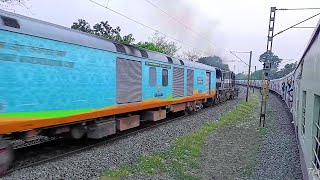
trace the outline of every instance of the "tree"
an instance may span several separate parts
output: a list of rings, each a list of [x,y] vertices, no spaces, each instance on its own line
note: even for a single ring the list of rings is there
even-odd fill
[[[166,36],[162,36],[158,33],[156,31],[150,38],[149,36],[149,41],[141,42],[136,43],[138,44],[134,44],[135,46],[157,52],[166,54],[172,56],[176,55],[175,54],[179,49],[179,48],[176,43],[171,41],[167,40]]]
[[[262,78],[263,74],[263,70],[258,70],[256,71],[251,73],[250,76],[251,76],[250,79],[253,80],[262,80],[263,76]],[[237,80],[247,80],[248,78],[248,74],[243,73],[239,73],[235,75]]]
[[[158,46],[154,43],[152,42],[140,42],[134,45],[137,47],[138,47],[146,49],[157,52],[161,53],[165,53],[165,50]]]
[[[221,69],[229,71],[229,67],[228,64],[223,63],[223,60],[218,56],[211,56],[207,57],[203,57],[198,60],[199,63],[202,63],[210,66],[217,67]]]
[[[96,23],[93,27],[93,29],[91,29],[90,24],[86,21],[82,19],[79,19],[78,22],[74,22],[71,28],[74,29],[84,32],[89,33],[106,38],[112,40],[127,44],[133,44],[133,43],[135,40],[132,34],[124,35],[126,36],[121,36],[120,31],[121,33],[121,29],[118,25],[116,28],[111,28],[113,27],[108,24],[108,21],[101,21],[100,23]]]
[[[295,63],[289,63],[291,64],[286,64],[281,70],[274,72],[270,74],[270,79],[275,79],[283,77],[290,73],[296,68],[297,64]]]
[[[289,63],[291,64],[286,64],[283,69],[282,68],[279,72],[279,74],[281,77],[286,75],[292,72],[297,66],[297,64],[295,63]]]
[[[106,37],[106,38],[110,36],[111,36],[111,32],[113,34],[119,34],[121,30],[119,26],[117,26],[114,30],[108,23],[108,21],[101,21],[101,22],[94,25],[93,28],[93,32],[94,34],[99,36]]]
[[[251,74],[251,79],[260,80],[263,78],[263,70],[258,70],[252,73]]]
[[[153,34],[150,38],[149,36],[149,41],[143,42],[139,42],[136,44],[134,44],[135,39],[131,33],[127,35],[123,36],[121,34],[121,29],[118,25],[115,29],[110,25],[109,25],[108,21],[102,21],[99,23],[97,23],[91,28],[89,23],[83,19],[79,19],[78,22],[74,22],[71,28],[74,29],[84,32],[89,33],[112,40],[127,44],[133,45],[142,48],[162,53],[167,54],[174,57],[175,53],[179,50],[179,48],[175,42],[170,41],[165,37],[167,36],[162,36],[158,33]]]
[[[238,80],[243,80],[247,79],[247,74],[241,73],[239,73],[235,75],[235,79]]]
[[[282,58],[281,60],[278,56],[271,52],[269,59],[270,59],[271,65],[271,69],[276,69],[276,71],[278,67],[282,60]],[[260,55],[260,59],[264,60],[262,61],[267,61],[268,57],[268,53],[266,52],[265,52],[264,53]]]
[[[123,36],[121,42],[128,44],[133,44],[133,43],[135,40],[135,38],[133,38],[133,34],[131,32],[130,34]]]
[[[199,60],[202,56],[200,53],[194,50],[195,51],[191,51],[183,52],[183,57],[191,61],[195,61]]]
[[[155,44],[160,49],[164,51],[163,53],[167,54],[171,56],[174,56],[176,52],[180,49],[175,42],[171,41],[170,41],[165,37],[167,36],[162,36],[157,32],[153,34],[151,38],[149,38],[149,41]]]
[[[74,22],[72,26],[70,27],[73,29],[74,29],[84,32],[89,33],[93,33],[92,29],[91,29],[90,25],[86,20],[80,19],[79,18],[78,22]]]
[[[93,28],[93,33],[96,35],[120,42],[127,44],[132,44],[135,40],[132,34],[129,34],[122,37],[120,34],[121,30],[122,29],[118,26],[115,28],[111,28],[113,27],[108,24],[108,21],[101,21],[101,22],[94,25]]]
[[[297,65],[297,63],[289,63],[291,64],[286,64],[282,69],[278,71],[275,69],[271,69],[271,71],[269,77],[271,79],[276,79],[281,78],[292,72],[296,67]],[[263,73],[262,75],[263,70],[257,70],[251,74],[251,79],[260,80],[264,79],[263,78]],[[246,81],[247,77],[247,74],[241,73],[237,74],[236,75],[236,79],[241,79],[241,80],[245,79]]]

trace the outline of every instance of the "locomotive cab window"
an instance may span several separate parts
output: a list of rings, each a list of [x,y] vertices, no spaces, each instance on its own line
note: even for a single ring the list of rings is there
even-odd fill
[[[162,72],[162,86],[168,86],[168,70],[167,69],[163,69]]]
[[[156,68],[152,67],[150,67],[149,70],[149,85],[152,86],[156,86],[157,79],[156,76]]]

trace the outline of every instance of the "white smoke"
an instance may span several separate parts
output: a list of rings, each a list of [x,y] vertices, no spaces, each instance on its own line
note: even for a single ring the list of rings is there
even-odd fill
[[[185,43],[190,45],[197,49],[202,50],[201,54],[205,56],[212,55],[223,55],[219,45],[214,42],[215,37],[219,36],[217,29],[219,24],[217,20],[209,18],[209,15],[203,13],[199,11],[199,8],[195,8],[193,4],[185,0],[161,0],[157,1],[153,0],[147,0],[149,1],[179,21],[179,22],[171,18],[166,14],[162,12],[158,9],[149,4],[149,7],[147,11],[147,18],[150,23],[154,24],[157,28],[162,30],[166,34],[184,42]],[[187,46],[182,45],[181,51],[198,51]],[[192,31],[188,29],[192,29]]]

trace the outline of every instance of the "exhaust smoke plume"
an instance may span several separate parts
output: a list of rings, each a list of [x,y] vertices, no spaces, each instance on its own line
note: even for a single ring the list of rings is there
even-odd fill
[[[184,0],[157,0],[159,1],[151,0],[147,0],[151,3],[161,9],[160,10],[148,3],[149,7],[146,13],[148,21],[156,27],[165,33],[190,45],[205,52],[206,54],[200,52],[203,56],[214,55],[222,55],[221,46],[215,42],[215,37],[219,37],[218,30],[218,21],[211,18],[208,15],[201,12],[190,1]],[[196,51],[189,47],[182,45],[181,51]],[[163,12],[165,12],[172,16],[170,17]],[[214,45],[208,41],[208,40],[216,44]],[[175,18],[176,20],[172,19]],[[175,21],[178,20],[179,22]]]

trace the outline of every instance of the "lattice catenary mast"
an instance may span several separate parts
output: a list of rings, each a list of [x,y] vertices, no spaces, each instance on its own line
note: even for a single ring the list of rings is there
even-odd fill
[[[263,82],[261,88],[262,97],[261,102],[260,118],[260,122],[259,125],[264,127],[265,126],[266,110],[267,103],[269,90],[269,84],[270,80],[269,79],[269,75],[271,67],[272,55],[272,46],[274,34],[275,15],[276,11],[276,7],[271,7],[270,14],[269,25],[267,41],[267,57],[258,61],[263,62]]]

